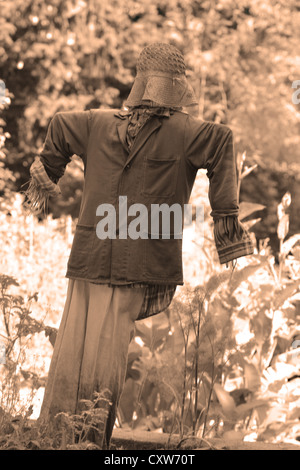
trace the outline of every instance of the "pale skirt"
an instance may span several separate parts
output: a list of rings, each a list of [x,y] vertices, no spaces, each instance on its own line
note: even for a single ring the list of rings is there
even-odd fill
[[[111,402],[105,427],[104,438],[106,449],[109,445],[116,416],[116,411],[124,383],[126,373],[128,353],[128,347],[134,331],[134,323],[138,316],[144,299],[145,288],[110,287],[105,285],[93,284],[85,281],[69,279],[67,296],[61,322],[56,340],[40,415],[39,420],[44,422],[51,419],[60,412],[65,412],[73,414],[80,412],[80,401],[84,399],[92,400],[94,393],[109,390],[109,397]]]

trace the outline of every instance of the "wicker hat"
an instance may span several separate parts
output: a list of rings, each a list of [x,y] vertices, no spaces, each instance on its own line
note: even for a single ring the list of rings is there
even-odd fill
[[[175,107],[190,106],[198,104],[193,90],[186,78],[186,67],[183,55],[175,46],[163,43],[154,43],[145,47],[142,51],[138,59],[136,68],[137,74],[129,96],[124,104],[128,107],[138,106],[146,101],[150,101],[158,105],[166,107]]]

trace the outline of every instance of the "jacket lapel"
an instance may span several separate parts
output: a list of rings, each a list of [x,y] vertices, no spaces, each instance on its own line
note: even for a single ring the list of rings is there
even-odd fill
[[[156,130],[161,126],[161,122],[157,117],[153,117],[150,121],[147,122],[137,135],[133,144],[130,152],[126,161],[125,166],[128,165],[147,141],[155,130]]]

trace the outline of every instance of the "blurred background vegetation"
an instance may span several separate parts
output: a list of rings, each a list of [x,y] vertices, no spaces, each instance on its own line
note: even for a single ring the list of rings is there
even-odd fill
[[[0,78],[7,88],[0,96],[0,174],[1,312],[6,333],[2,338],[10,345],[0,407],[13,414],[20,413],[19,402],[21,390],[39,390],[44,384],[55,338],[52,328],[59,325],[66,289],[65,269],[81,197],[83,176],[79,160],[75,157],[61,181],[62,196],[50,202],[49,215],[42,220],[27,215],[22,206],[22,185],[29,179],[29,166],[42,146],[50,120],[56,112],[96,108],[121,107],[134,81],[136,58],[149,41],[171,42],[185,54],[189,78],[199,100],[197,115],[201,118],[230,125],[234,133],[237,152],[246,172],[251,169],[242,182],[240,195],[257,248],[255,256],[239,262],[242,273],[232,280],[218,277],[221,271],[214,249],[207,197],[207,178],[200,174],[192,198],[205,205],[207,239],[203,248],[191,244],[184,253],[186,276],[193,286],[202,286],[206,293],[188,290],[178,297],[171,310],[164,315],[164,321],[142,322],[132,346],[126,386],[119,422],[183,433],[188,429],[209,435],[210,423],[214,429],[224,422],[226,430],[271,440],[290,439],[299,435],[300,406],[293,393],[299,372],[293,361],[285,358],[298,334],[299,302],[294,296],[299,278],[300,188],[300,106],[292,103],[292,83],[300,78],[299,36],[300,0],[138,0],[47,0],[2,0],[0,22]],[[194,321],[195,311],[204,319],[203,327],[187,341],[184,334]],[[173,391],[166,392],[161,380],[167,365],[178,372],[170,378]],[[214,342],[217,355],[207,352],[207,340]],[[257,212],[247,202],[262,204],[266,208]],[[204,338],[206,351],[199,352],[198,340]],[[242,412],[236,407],[246,403],[248,394],[252,399]],[[290,201],[279,213],[285,197]],[[218,334],[224,327],[227,333],[225,338]],[[269,403],[260,401],[267,392]],[[189,389],[187,377],[193,378]],[[195,376],[195,359],[199,371]],[[211,375],[211,364],[217,368]],[[277,365],[284,362],[284,370]]]
[[[120,107],[127,96],[134,79],[136,58],[148,41],[165,41],[176,45],[185,55],[189,71],[189,77],[199,99],[199,117],[227,124],[234,130],[237,150],[246,153],[249,164],[258,163],[257,167],[242,188],[241,199],[266,204],[265,216],[255,229],[258,238],[271,237],[272,246],[276,249],[276,206],[288,188],[292,194],[290,233],[299,232],[299,163],[300,159],[299,108],[292,103],[292,82],[300,78],[299,30],[300,0],[179,0],[155,0],[151,2],[144,0],[114,0],[110,2],[99,0],[53,0],[45,2],[37,0],[1,1],[0,38],[0,76],[10,92],[10,106],[2,112],[2,125],[6,121],[5,131],[10,134],[7,144],[5,167],[13,171],[15,181],[11,187],[18,189],[28,178],[28,168],[43,142],[49,120],[58,111],[107,107]],[[65,213],[77,216],[81,191],[81,174],[75,166],[65,175],[64,196],[51,207],[55,217]]]

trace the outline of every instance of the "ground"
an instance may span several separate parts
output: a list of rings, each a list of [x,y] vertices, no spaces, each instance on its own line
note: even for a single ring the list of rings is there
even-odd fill
[[[143,431],[133,431],[119,428],[114,430],[112,441],[112,445],[118,449],[131,450],[145,450],[174,449],[197,450],[300,450],[300,446],[288,443],[271,444],[260,442],[247,442],[230,440],[212,439],[202,441],[196,438],[189,438],[180,441],[179,436],[173,436],[171,437],[167,434]]]

